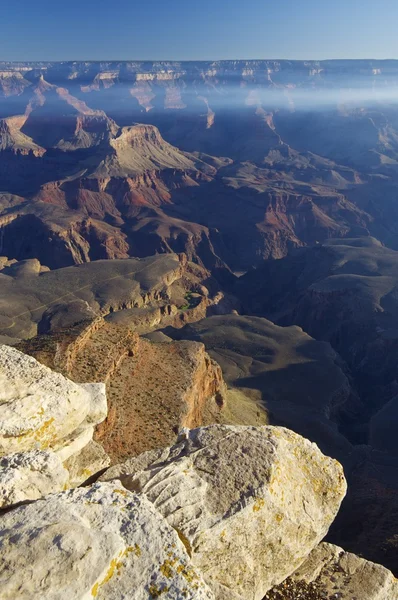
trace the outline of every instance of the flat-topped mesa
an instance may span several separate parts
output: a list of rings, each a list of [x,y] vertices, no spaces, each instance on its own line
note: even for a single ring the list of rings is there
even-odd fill
[[[123,127],[110,141],[110,152],[89,177],[97,177],[106,174],[110,177],[120,177],[167,169],[176,169],[184,171],[196,171],[194,158],[183,153],[163,139],[156,126],[136,124],[130,127]]]
[[[144,140],[149,141],[156,144],[166,144],[165,140],[162,137],[159,130],[156,126],[147,124],[134,123],[132,126],[122,128],[118,136],[116,136],[116,139],[128,141],[131,145],[135,145],[140,146]]]
[[[136,456],[145,451],[171,444],[176,440],[176,433],[182,426],[195,427],[220,419],[220,413],[224,405],[226,389],[220,368],[206,353],[203,345],[196,342],[151,342],[145,339],[140,339],[134,350],[119,363],[111,379],[107,383],[109,408],[108,418],[96,428],[95,440],[101,444],[114,463],[132,456]],[[84,365],[84,357],[80,356],[81,364]],[[108,337],[112,336],[112,330],[108,330]]]
[[[226,388],[219,365],[209,357],[202,343],[187,341],[173,342],[160,334],[160,342],[140,338],[134,330],[138,320],[143,323],[147,319],[150,327],[150,314],[146,316],[144,309],[126,310],[126,315],[114,313],[115,318],[108,321],[100,318],[47,336],[40,336],[19,346],[43,363],[79,383],[91,381],[105,382],[108,402],[108,417],[96,427],[95,438],[115,463],[148,450],[172,443],[176,440],[176,433],[182,426],[195,427],[220,420],[226,400]]]

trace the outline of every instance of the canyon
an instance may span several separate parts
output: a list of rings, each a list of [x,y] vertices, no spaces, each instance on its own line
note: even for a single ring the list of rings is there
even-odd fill
[[[0,62],[0,380],[0,503],[3,521],[27,540],[36,521],[62,541],[48,573],[37,558],[38,575],[21,586],[3,573],[24,569],[18,556],[18,540],[5,536],[6,569],[0,576],[7,598],[123,598],[294,599],[395,600],[398,596],[398,447],[395,432],[398,421],[397,359],[398,217],[398,61],[238,61]],[[82,567],[75,582],[73,552],[63,580],[64,546],[76,544],[82,531]],[[45,532],[31,552],[43,557],[52,546]],[[138,582],[136,596],[126,596],[134,582]],[[92,557],[85,553],[97,536]]]

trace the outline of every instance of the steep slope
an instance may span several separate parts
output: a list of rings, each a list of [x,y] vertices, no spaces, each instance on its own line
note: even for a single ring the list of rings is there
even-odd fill
[[[162,139],[157,128],[144,125],[135,125],[135,126],[123,128],[115,138],[111,139],[110,144],[114,151],[114,161],[109,164],[100,164],[92,176],[97,177],[101,176],[118,177],[141,174],[147,171],[153,171],[165,169],[194,170],[194,162]]]
[[[314,244],[334,236],[348,236],[350,232],[367,233],[371,217],[344,196],[344,192],[327,185],[306,182],[307,173],[301,174],[302,180],[294,180],[294,172],[290,174],[280,165],[281,170],[259,168],[247,162],[221,169],[216,178],[206,186],[193,188],[189,198],[177,192],[173,198],[173,203],[163,209],[169,216],[182,217],[204,224],[211,229],[218,229],[228,252],[221,256],[233,270],[242,271],[259,264],[266,258],[280,258],[286,255],[292,248]],[[342,190],[348,183],[342,178]]]
[[[25,170],[26,164],[20,162],[19,156],[11,155],[12,166],[3,161],[5,184],[11,179],[20,188],[27,189],[41,178],[65,169],[76,172],[67,177],[43,184],[30,203],[22,201],[18,211],[4,205],[2,223],[3,253],[14,259],[38,258],[44,262],[58,238],[58,224],[70,222],[70,226],[63,233],[63,243],[70,248],[56,253],[49,266],[60,266],[89,259],[145,256],[158,252],[186,252],[189,258],[207,267],[224,269],[225,265],[219,254],[222,250],[222,241],[218,233],[200,225],[166,215],[160,207],[171,202],[172,194],[179,190],[182,195],[190,194],[190,189],[212,180],[222,161],[204,161],[195,156],[186,155],[163,140],[155,127],[136,125],[110,134],[107,143],[91,151],[77,163],[58,154],[58,158],[43,157],[38,168]],[[25,233],[33,222],[38,234],[27,243]],[[20,179],[14,168],[25,173]],[[47,207],[43,203],[56,206],[63,210]],[[84,247],[84,251],[71,249],[76,246]],[[54,231],[54,237],[42,233]]]
[[[164,141],[156,127],[138,124],[130,127],[118,128],[97,151],[90,154],[79,163],[80,169],[74,177],[68,177],[67,182],[59,182],[60,187],[74,181],[76,187],[101,192],[108,192],[115,195],[117,200],[118,191],[122,196],[138,187],[143,189],[143,200],[145,204],[145,188],[153,187],[158,194],[159,199],[148,189],[148,201],[159,203],[168,199],[167,188],[169,174],[176,174],[176,183],[171,177],[171,184],[184,186],[197,185],[195,180],[203,178],[205,180],[216,173],[216,168],[190,155],[186,155]],[[163,186],[166,198],[157,189]]]
[[[266,263],[259,269],[247,274],[236,285],[248,312],[266,315],[280,323],[298,324],[316,338],[329,341],[345,359],[358,380],[367,401],[368,415],[382,404],[395,390],[395,347],[397,308],[396,301],[396,289],[398,278],[398,252],[386,248],[373,238],[334,240],[310,249],[304,249],[282,261]]]
[[[121,228],[128,237],[131,256],[171,250],[187,252],[193,260],[210,268],[224,264],[239,272],[259,264],[264,258],[285,256],[293,248],[312,244],[329,238],[373,234],[389,244],[395,243],[395,228],[388,215],[395,210],[392,202],[382,200],[385,209],[378,208],[386,190],[389,197],[396,193],[397,114],[394,106],[327,109],[321,104],[314,114],[314,92],[322,97],[324,83],[344,90],[347,85],[341,65],[331,63],[325,72],[318,63],[311,65],[263,61],[182,64],[170,63],[70,63],[7,67],[10,73],[20,73],[29,84],[1,99],[5,117],[1,139],[0,188],[13,193],[84,212],[90,217]],[[336,137],[328,128],[330,114],[344,134]],[[306,112],[296,100],[305,94],[311,107]],[[352,73],[367,72],[365,67],[351,64]],[[354,149],[348,146],[347,138],[356,140]],[[383,183],[382,189],[375,188],[375,178]],[[362,136],[357,133],[366,122]],[[374,163],[368,157],[378,157]]]
[[[293,110],[295,94],[306,93],[311,104],[312,87],[317,90],[322,78],[339,86],[346,85],[339,65],[328,65],[328,74],[319,66],[268,61],[240,62],[184,64],[170,63],[82,63],[42,64],[25,68],[28,85],[18,94],[3,97],[5,116],[16,115],[14,124],[3,135],[4,150],[0,170],[0,187],[9,192],[82,211],[89,216],[121,227],[129,239],[130,255],[139,255],[163,251],[184,251],[200,264],[210,268],[224,264],[237,271],[245,270],[267,258],[285,256],[291,249],[333,237],[351,236],[371,232],[392,243],[393,233],[387,215],[379,212],[373,202],[360,201],[372,193],[375,174],[390,184],[394,192],[395,114],[391,106],[383,118],[377,108],[369,114],[351,110],[337,112],[347,136],[361,121],[366,120],[378,131],[378,152],[389,158],[376,167],[365,160],[353,166],[344,153],[328,153],[328,142],[326,128],[322,137],[306,123],[306,115],[299,106]],[[318,146],[304,143],[306,135],[319,141]],[[326,108],[313,122],[329,118]],[[9,73],[23,73],[14,65]],[[149,218],[147,208],[156,209]],[[359,73],[354,64],[349,67]]]
[[[241,393],[256,400],[260,408],[266,411],[270,423],[289,427],[318,444],[327,453],[339,458],[352,450],[351,445],[338,430],[338,422],[348,414],[353,413],[360,408],[343,369],[344,365],[328,344],[316,341],[297,327],[281,328],[263,318],[233,315],[215,316],[190,324],[179,330],[166,329],[166,333],[175,339],[188,339],[202,342],[211,356],[220,364],[226,383],[231,387],[231,401]]]
[[[33,141],[33,139],[22,133],[21,128],[26,120],[25,115],[20,117],[13,117],[5,118],[0,120],[0,151],[10,151],[16,154],[20,154],[24,155],[31,154],[37,157],[41,156],[45,153],[45,149],[41,147]]]

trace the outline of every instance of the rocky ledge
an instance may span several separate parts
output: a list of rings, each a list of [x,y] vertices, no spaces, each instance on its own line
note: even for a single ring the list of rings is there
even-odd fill
[[[398,582],[388,570],[322,542],[339,509],[346,492],[346,484],[341,464],[323,455],[316,445],[285,428],[216,425],[180,431],[175,444],[163,449],[149,451],[107,469],[107,456],[92,440],[93,425],[107,417],[106,398],[102,384],[78,385],[11,347],[0,346],[0,497],[2,506],[0,536],[0,575],[1,597],[7,600],[39,598],[45,600],[127,599],[266,600],[291,599],[398,600]]]

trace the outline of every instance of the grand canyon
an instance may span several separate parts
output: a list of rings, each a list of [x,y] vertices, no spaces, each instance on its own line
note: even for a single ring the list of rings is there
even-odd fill
[[[1,598],[98,599],[329,600],[398,600],[398,88],[398,60],[228,60],[220,61],[0,62],[0,418]]]

